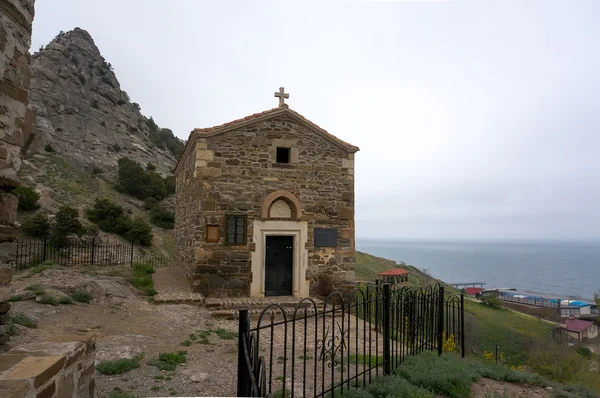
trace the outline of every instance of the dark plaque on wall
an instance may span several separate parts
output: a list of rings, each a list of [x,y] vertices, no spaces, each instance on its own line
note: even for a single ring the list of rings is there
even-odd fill
[[[337,228],[314,228],[314,247],[337,247]]]

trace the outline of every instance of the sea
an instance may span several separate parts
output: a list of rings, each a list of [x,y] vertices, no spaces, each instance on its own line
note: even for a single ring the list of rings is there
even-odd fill
[[[399,262],[403,261],[420,269],[428,269],[434,277],[448,283],[485,282],[485,288],[515,288],[521,290],[591,299],[600,291],[600,241],[581,242],[569,241],[416,241],[357,239],[355,248],[360,251]]]

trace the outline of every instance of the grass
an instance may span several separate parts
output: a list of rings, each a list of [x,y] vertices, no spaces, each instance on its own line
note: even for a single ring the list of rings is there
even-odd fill
[[[440,356],[433,352],[427,351],[413,357],[407,357],[404,363],[396,368],[391,376],[385,376],[377,378],[370,384],[359,390],[352,390],[344,394],[353,397],[367,398],[372,397],[430,397],[443,396],[451,398],[466,398],[470,396],[473,384],[483,377],[504,382],[526,384],[541,387],[553,387],[556,396],[563,397],[593,397],[598,396],[589,389],[578,386],[566,386],[552,382],[536,374],[527,373],[515,370],[508,367],[477,359],[461,359],[458,355],[446,353]]]
[[[22,313],[16,313],[12,314],[10,319],[14,324],[18,324],[29,328],[37,328],[37,321],[29,317]]]
[[[15,296],[11,296],[8,300],[10,302],[17,302],[22,300],[23,298],[23,296],[19,295],[13,295]]]
[[[352,354],[351,356],[350,354],[349,362],[353,364],[357,363],[361,365],[367,365],[370,367],[383,363],[383,357],[374,355]]]
[[[227,340],[231,340],[237,337],[237,334],[235,334],[227,330],[220,328],[216,330],[210,330],[213,332],[222,339]]]
[[[121,374],[139,367],[140,365],[139,360],[132,358],[123,358],[115,360],[109,361],[105,361],[101,362],[96,365],[96,370],[103,374],[112,375],[117,374]]]
[[[144,295],[149,296],[153,296],[157,294],[157,291],[154,289],[153,284],[152,274],[155,272],[155,268],[151,265],[146,264],[142,263],[134,263],[132,267],[133,275],[129,282],[135,287],[139,289]]]
[[[51,295],[44,294],[40,296],[38,300],[36,300],[38,303],[43,304],[53,305],[55,306],[59,304],[59,302],[57,298]]]
[[[39,265],[41,266],[37,266],[31,269],[32,272],[36,274],[42,273],[45,270],[54,268],[53,265]]]
[[[126,392],[119,390],[113,390],[113,391],[109,393],[106,397],[107,398],[137,398],[136,396]]]
[[[60,298],[59,296],[58,302],[59,304],[68,305],[73,303],[72,298],[68,296],[61,296]]]
[[[43,285],[39,284],[33,284],[26,287],[25,290],[30,291],[32,291],[36,296],[39,295],[45,295],[46,293],[44,289]]]
[[[189,339],[184,341],[180,344],[183,346],[184,346],[188,347],[192,345],[191,339],[190,341]]]
[[[533,341],[541,339],[551,335],[553,329],[553,325],[527,316],[503,309],[495,309],[473,301],[465,300],[465,331],[467,347],[471,350],[482,354],[484,350],[494,351],[497,344],[511,364],[518,365],[525,363],[527,351],[526,346]]]
[[[71,294],[71,298],[76,301],[85,303],[89,303],[93,298],[93,294],[84,290],[76,290],[72,293]]]
[[[187,351],[177,351],[179,352],[161,353],[157,359],[150,360],[147,364],[151,366],[155,366],[161,370],[170,371],[174,371],[177,365],[181,364],[186,362],[187,358],[186,357]]]

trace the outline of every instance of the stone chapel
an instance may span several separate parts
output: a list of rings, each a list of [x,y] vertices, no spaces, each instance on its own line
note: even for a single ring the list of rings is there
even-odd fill
[[[279,98],[279,107],[213,127],[195,129],[191,132],[184,151],[175,168],[176,187],[175,260],[177,265],[184,267],[193,290],[207,297],[240,296],[260,297],[269,296],[286,296],[303,297],[324,294],[323,290],[348,288],[354,281],[355,248],[354,197],[354,156],[359,148],[337,138],[291,109],[283,101],[290,96],[281,88],[274,96]]]

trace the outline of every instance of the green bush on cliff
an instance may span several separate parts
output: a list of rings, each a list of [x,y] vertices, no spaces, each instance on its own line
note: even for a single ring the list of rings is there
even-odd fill
[[[51,226],[50,221],[48,217],[45,213],[38,212],[34,214],[23,219],[21,226],[21,231],[25,233],[26,235],[34,237],[41,238],[45,237],[49,235]]]
[[[171,183],[167,184],[166,179],[163,179],[156,171],[145,169],[142,165],[135,161],[128,158],[121,158],[118,162],[119,169],[118,172],[118,182],[117,189],[122,192],[142,200],[152,197],[157,200],[161,200],[168,196],[171,192]]]
[[[38,203],[40,196],[38,192],[31,188],[22,186],[17,188],[13,191],[18,199],[18,210],[23,211],[37,210],[40,207]]]
[[[147,246],[151,246],[153,236],[151,227],[145,220],[139,217],[132,220],[125,212],[123,207],[106,198],[104,199],[96,199],[94,206],[86,210],[86,215],[89,220],[97,225],[102,231],[115,233],[126,238],[136,244]]]
[[[173,212],[161,206],[157,205],[152,208],[150,212],[150,222],[155,225],[162,228],[167,229],[174,229],[175,216]]]

